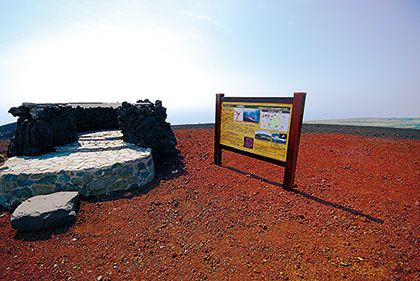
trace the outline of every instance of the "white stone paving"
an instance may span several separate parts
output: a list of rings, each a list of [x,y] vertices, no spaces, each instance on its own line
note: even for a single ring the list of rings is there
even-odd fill
[[[148,157],[151,153],[149,149],[140,148],[132,144],[123,141],[121,131],[117,130],[107,130],[105,131],[84,133],[79,135],[78,141],[64,146],[56,147],[56,151],[36,157],[28,157],[18,156],[7,159],[2,168],[0,173],[19,174],[21,173],[32,174],[40,172],[56,172],[62,170],[81,170],[110,166],[116,163],[121,163],[129,161],[134,161],[138,159]]]

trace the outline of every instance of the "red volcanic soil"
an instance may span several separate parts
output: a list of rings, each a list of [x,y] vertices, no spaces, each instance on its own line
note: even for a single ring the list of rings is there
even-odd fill
[[[75,224],[54,230],[35,233],[19,233],[10,227],[10,213],[0,213],[0,279],[9,280],[196,280],[249,280],[253,279],[284,280],[420,280],[420,141],[373,138],[339,134],[302,134],[296,179],[297,186],[294,192],[287,192],[281,189],[284,168],[229,152],[223,152],[222,167],[213,165],[213,130],[209,129],[175,130],[185,166],[176,168],[167,176],[161,174],[143,191],[137,190],[98,199],[82,200]]]

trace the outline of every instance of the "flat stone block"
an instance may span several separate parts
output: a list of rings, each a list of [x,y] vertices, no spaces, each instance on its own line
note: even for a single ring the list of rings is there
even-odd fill
[[[0,193],[0,205],[3,206],[8,206],[9,196],[8,196],[5,194]]]
[[[62,185],[62,190],[65,191],[78,191],[80,188],[77,186],[70,183],[66,183],[63,187]]]
[[[16,181],[16,180],[18,176],[13,174],[4,174],[6,175],[2,175],[1,179],[3,180],[1,181],[7,182]]]
[[[35,184],[31,186],[31,187],[33,194],[39,195],[43,195],[53,193],[57,190],[55,188],[55,184],[53,185],[41,185]]]
[[[11,191],[13,189],[17,187],[16,183],[14,182],[3,182],[1,183],[0,184],[0,192],[7,193]]]
[[[145,162],[141,162],[137,164],[136,167],[138,170],[142,170],[146,168],[145,164],[143,163]]]
[[[75,177],[71,179],[71,183],[73,184],[81,187],[85,185],[86,183],[84,179],[80,177]]]
[[[76,209],[78,201],[78,192],[58,192],[47,195],[41,195],[32,197],[23,202],[16,208],[11,217],[11,224],[13,228],[22,231],[35,231],[53,228],[73,222],[76,218]]]
[[[24,188],[18,188],[11,190],[10,194],[19,199],[25,200],[33,196],[31,189],[27,187],[22,187]]]
[[[121,190],[128,189],[129,185],[129,183],[125,180],[118,180],[113,183],[112,188],[114,190]]]
[[[55,183],[57,179],[57,175],[53,174],[54,175],[49,174],[51,175],[46,175],[46,176],[42,178],[37,181],[38,184],[55,184]]]
[[[93,192],[105,189],[107,189],[108,186],[111,186],[116,179],[117,178],[111,177],[104,177],[91,182],[87,187],[87,188]]]

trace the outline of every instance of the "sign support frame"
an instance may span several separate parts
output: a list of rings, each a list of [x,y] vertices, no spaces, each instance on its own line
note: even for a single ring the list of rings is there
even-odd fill
[[[289,191],[293,190],[297,161],[298,151],[302,126],[304,109],[306,98],[306,93],[300,92],[296,92],[293,97],[226,97],[221,93],[216,94],[215,123],[214,159],[214,164],[220,166],[222,161],[222,149],[227,150],[272,163],[285,167],[283,182],[283,188]],[[244,102],[267,103],[281,103],[292,104],[292,109],[288,144],[286,157],[286,161],[282,161],[268,157],[237,149],[220,143],[221,133],[221,123],[222,103],[225,102]]]

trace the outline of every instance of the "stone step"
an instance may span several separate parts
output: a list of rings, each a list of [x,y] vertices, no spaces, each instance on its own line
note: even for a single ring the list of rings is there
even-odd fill
[[[122,140],[122,133],[118,130],[106,130],[97,132],[89,132],[79,135],[78,141],[67,145],[55,148],[56,152],[30,157],[18,156],[7,159],[4,165],[4,169],[0,170],[0,204],[4,207],[13,206],[32,196],[47,194],[59,191],[76,191],[85,196],[93,196],[107,194],[117,190],[123,190],[142,186],[152,181],[155,174],[154,165],[150,149],[140,148]]]

